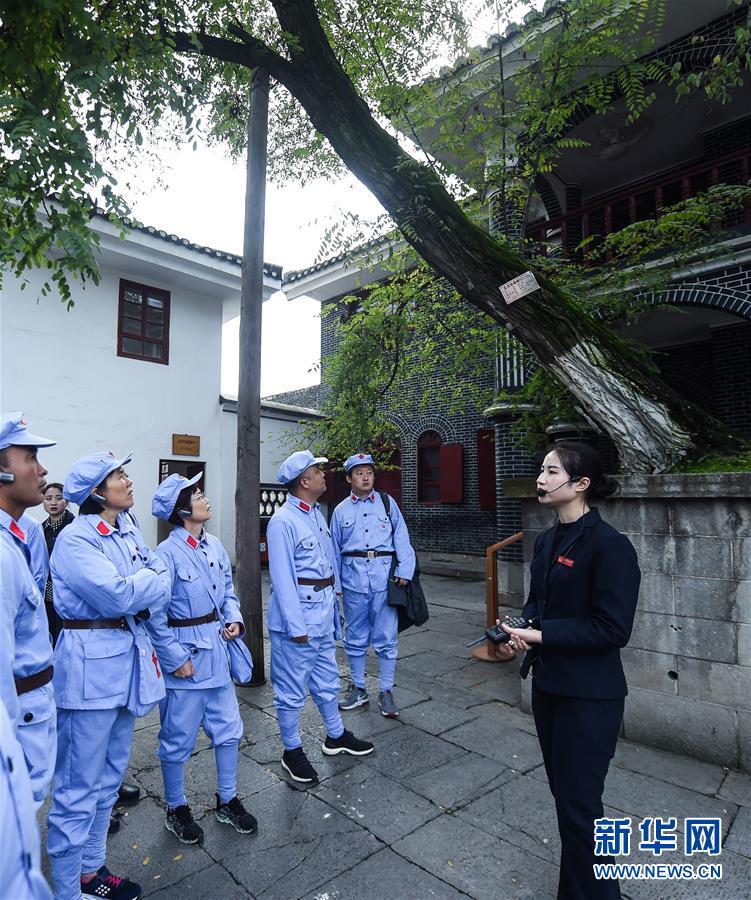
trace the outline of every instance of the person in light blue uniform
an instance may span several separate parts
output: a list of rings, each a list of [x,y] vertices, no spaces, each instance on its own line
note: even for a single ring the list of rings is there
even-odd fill
[[[15,729],[7,712],[4,702],[0,701],[0,897],[16,900],[51,900],[52,895],[40,869],[40,837],[35,815],[35,804],[23,750],[15,736]],[[0,664],[6,671],[1,680],[12,679],[12,672],[3,634]]]
[[[349,710],[368,704],[369,700],[365,686],[365,664],[367,649],[372,643],[379,660],[379,707],[382,715],[392,718],[399,716],[393,692],[397,655],[398,619],[397,609],[388,605],[388,581],[392,565],[396,556],[393,577],[404,586],[414,576],[415,556],[404,519],[395,501],[390,496],[388,513],[381,497],[375,490],[375,466],[371,454],[359,453],[349,457],[343,465],[352,493],[336,507],[331,520],[331,533],[342,587],[346,629],[344,644],[350,666],[351,682],[339,705],[341,710]]]
[[[49,555],[47,551],[42,525],[26,512],[18,521],[26,534],[27,542],[31,555],[30,566],[35,583],[44,597],[49,570]]]
[[[361,756],[373,752],[373,744],[359,739],[344,728],[338,708],[339,677],[334,640],[342,635],[338,603],[339,588],[330,533],[316,502],[326,489],[325,475],[319,464],[329,461],[306,450],[294,453],[283,462],[278,472],[278,481],[288,487],[287,501],[271,517],[267,530],[269,565],[272,585],[267,620],[271,646],[270,674],[284,749],[282,766],[296,782],[309,783],[317,781],[317,774],[304,752],[299,730],[299,717],[309,691],[320,711],[327,733],[322,749],[325,755],[347,754]]]
[[[217,771],[216,818],[246,835],[257,831],[257,823],[237,796],[238,747],[243,731],[235,689],[230,676],[226,642],[241,638],[245,631],[238,598],[234,591],[230,560],[220,541],[204,529],[211,516],[211,502],[195,485],[202,478],[202,471],[190,479],[172,473],[159,486],[152,500],[152,515],[170,522],[176,527],[155,550],[167,566],[173,583],[168,607],[154,617],[152,635],[165,677],[166,695],[160,704],[159,756],[161,763],[167,808],[166,826],[182,843],[197,843],[203,838],[203,830],[194,820],[184,792],[184,766],[192,753],[201,724],[213,743]]]
[[[37,460],[37,449],[52,446],[54,441],[30,433],[20,412],[0,416],[0,627],[11,664],[13,679],[3,679],[1,696],[23,750],[29,772],[35,804],[41,805],[47,795],[54,768],[56,744],[56,723],[53,685],[52,651],[43,599],[43,580],[47,579],[43,559],[46,553],[39,553],[39,529],[24,510],[41,503],[47,471]]]
[[[47,846],[57,900],[80,900],[81,895],[104,897],[110,900],[133,900],[141,895],[139,885],[114,875],[105,866],[106,838],[110,816],[129,758],[136,714],[142,715],[164,696],[164,680],[147,631],[148,622],[169,600],[171,581],[165,564],[147,547],[134,515],[132,482],[123,468],[132,457],[117,458],[111,453],[100,452],[78,459],[64,481],[64,497],[80,506],[80,515],[58,536],[50,563],[55,601],[63,626],[55,648],[55,690],[58,713],[58,750],[52,804],[48,819]]]

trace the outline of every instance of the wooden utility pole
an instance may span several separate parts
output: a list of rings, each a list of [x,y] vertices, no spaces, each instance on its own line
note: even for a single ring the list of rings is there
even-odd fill
[[[264,70],[258,68],[253,71],[248,127],[245,212],[239,334],[239,379],[237,413],[237,477],[235,497],[236,517],[236,567],[237,589],[246,628],[246,642],[253,656],[254,668],[251,684],[258,685],[265,683],[260,546],[260,405],[262,309],[264,282],[264,265],[263,261],[268,118],[269,76]]]

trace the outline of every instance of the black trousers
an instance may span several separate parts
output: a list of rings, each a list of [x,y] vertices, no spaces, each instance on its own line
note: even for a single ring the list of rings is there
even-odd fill
[[[561,853],[558,900],[617,900],[621,895],[617,880],[595,880],[593,872],[593,863],[613,863],[613,857],[594,857],[594,820],[603,816],[602,795],[609,764],[614,754],[624,709],[624,699],[591,700],[548,693],[536,688],[533,681],[532,708],[550,788],[555,801],[562,848]]]

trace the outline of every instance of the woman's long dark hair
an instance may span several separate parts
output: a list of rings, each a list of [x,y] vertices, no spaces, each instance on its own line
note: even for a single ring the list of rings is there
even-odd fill
[[[561,441],[554,444],[550,449],[558,454],[562,466],[570,478],[582,477],[587,476],[590,480],[590,486],[586,491],[584,497],[586,501],[604,499],[615,493],[620,487],[619,482],[613,477],[604,473],[601,459],[596,450],[587,444],[574,441]]]

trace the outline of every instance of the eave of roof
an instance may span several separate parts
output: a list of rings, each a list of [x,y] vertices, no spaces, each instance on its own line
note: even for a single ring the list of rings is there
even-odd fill
[[[385,235],[381,235],[355,247],[303,269],[284,272],[282,276],[282,286],[292,283],[315,273],[329,268],[339,263],[350,260],[354,260],[368,250],[387,245],[391,239]]]
[[[122,224],[129,230],[149,235],[170,243],[214,258],[241,267],[242,263],[242,256],[195,243],[164,230],[128,220]],[[282,266],[264,262],[264,274],[271,278],[281,280],[282,274]],[[108,217],[98,213],[97,216],[109,221]]]

